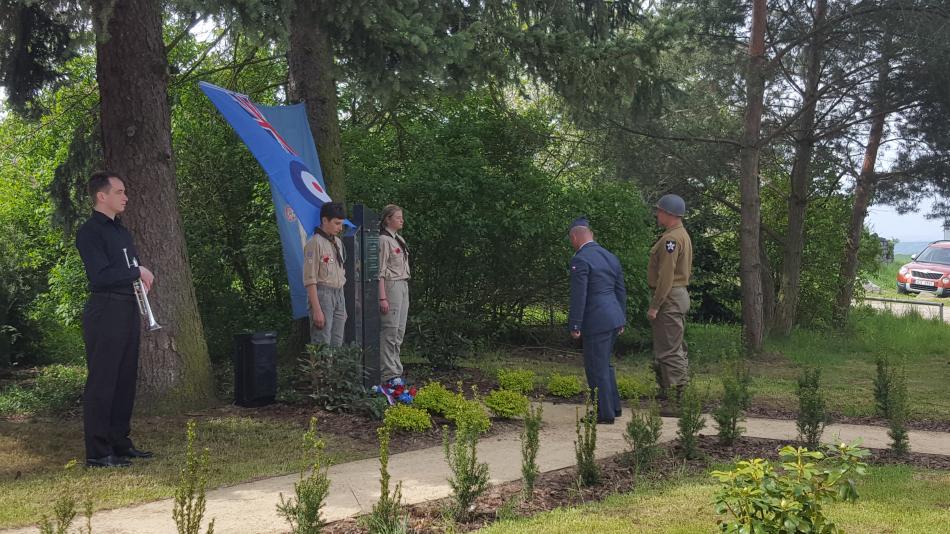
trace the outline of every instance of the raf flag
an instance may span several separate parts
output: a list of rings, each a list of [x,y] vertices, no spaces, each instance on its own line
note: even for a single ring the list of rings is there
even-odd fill
[[[258,106],[245,95],[233,92],[202,81],[201,88],[249,148],[269,177],[289,283],[294,318],[308,317],[306,293],[302,281],[303,247],[306,240],[320,223],[319,211],[322,204],[331,200],[326,191],[312,137],[302,105],[271,107]]]

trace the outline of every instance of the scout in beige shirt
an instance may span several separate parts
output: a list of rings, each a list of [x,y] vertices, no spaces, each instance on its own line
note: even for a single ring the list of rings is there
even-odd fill
[[[381,315],[380,327],[380,356],[382,381],[395,386],[403,382],[403,368],[400,357],[400,352],[405,333],[409,304],[408,282],[410,278],[409,252],[405,241],[399,233],[404,224],[403,212],[400,207],[390,204],[383,209],[380,219],[379,254],[379,307]]]
[[[303,283],[306,289],[311,316],[311,342],[325,344],[336,347],[343,345],[343,333],[347,317],[343,289],[346,281],[344,267],[344,250],[342,242],[337,235],[341,232],[345,213],[342,205],[338,203],[325,203],[321,208],[321,224],[306,245],[304,251]]]

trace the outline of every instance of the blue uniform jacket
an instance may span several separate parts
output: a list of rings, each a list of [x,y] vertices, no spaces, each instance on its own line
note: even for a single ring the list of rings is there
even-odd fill
[[[617,329],[625,325],[626,293],[621,265],[616,256],[595,242],[588,242],[576,252],[571,261],[570,296],[570,305],[568,323],[570,331],[580,331],[584,334],[594,334]]]

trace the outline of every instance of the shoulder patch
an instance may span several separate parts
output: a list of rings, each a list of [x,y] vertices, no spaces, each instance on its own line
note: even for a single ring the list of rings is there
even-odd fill
[[[665,244],[666,250],[669,253],[673,253],[676,249],[676,241],[672,240],[667,240]]]

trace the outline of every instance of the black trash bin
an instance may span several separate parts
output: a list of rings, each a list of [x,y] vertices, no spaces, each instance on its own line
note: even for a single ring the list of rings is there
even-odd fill
[[[274,402],[277,389],[277,337],[276,332],[254,332],[235,335],[235,351],[233,356],[235,404],[245,407],[255,407],[267,405]]]

